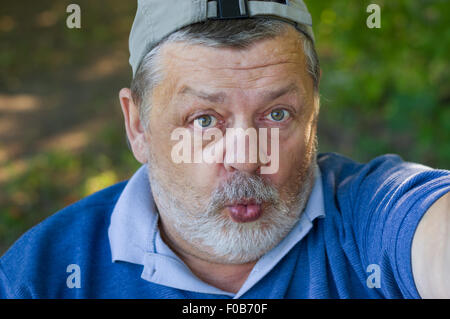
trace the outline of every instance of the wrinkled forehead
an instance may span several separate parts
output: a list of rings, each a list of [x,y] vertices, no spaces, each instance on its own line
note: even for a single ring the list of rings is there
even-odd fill
[[[242,88],[263,83],[295,77],[306,80],[308,77],[306,60],[303,50],[303,44],[297,31],[293,30],[279,36],[259,41],[247,48],[215,48],[202,45],[193,45],[185,43],[169,43],[162,48],[161,55],[162,70],[165,76],[170,79],[173,84],[185,81],[194,81],[209,83],[221,83],[225,86],[234,84]]]

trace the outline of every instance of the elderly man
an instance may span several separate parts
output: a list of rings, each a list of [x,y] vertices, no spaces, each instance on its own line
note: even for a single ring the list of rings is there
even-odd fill
[[[130,37],[130,63],[133,69],[131,89],[124,88],[119,93],[129,143],[135,158],[144,165],[128,181],[114,185],[62,210],[26,233],[0,260],[0,296],[8,298],[393,298],[450,297],[450,172],[402,161],[397,155],[383,155],[363,165],[337,154],[316,154],[316,132],[319,109],[319,86],[320,72],[308,10],[301,0],[274,1],[140,0]]]

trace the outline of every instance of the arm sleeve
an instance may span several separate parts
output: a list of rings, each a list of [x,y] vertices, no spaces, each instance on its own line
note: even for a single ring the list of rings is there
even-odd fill
[[[400,157],[391,155],[367,167],[360,178],[351,186],[356,196],[351,202],[355,204],[352,210],[353,215],[354,227],[359,245],[361,258],[365,267],[372,264],[379,265],[381,272],[381,279],[380,288],[384,296],[388,298],[420,298],[413,277],[411,259],[411,250],[414,234],[421,219],[433,203],[442,196],[450,191],[450,172],[445,170],[437,170],[421,165],[402,161]]]

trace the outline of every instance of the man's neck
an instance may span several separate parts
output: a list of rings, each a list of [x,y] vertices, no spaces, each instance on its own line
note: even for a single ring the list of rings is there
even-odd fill
[[[162,239],[184,262],[197,277],[203,281],[215,287],[228,292],[237,293],[244,283],[255,265],[256,261],[243,264],[228,264],[214,263],[202,258],[197,257],[192,254],[186,252],[186,250],[177,243],[183,242],[178,238],[176,239],[169,236],[159,222],[159,227]]]
[[[228,292],[237,293],[248,277],[256,262],[254,262],[243,264],[222,264],[212,263],[187,254],[183,255],[179,254],[180,258],[186,263],[193,273],[203,281],[215,287]]]

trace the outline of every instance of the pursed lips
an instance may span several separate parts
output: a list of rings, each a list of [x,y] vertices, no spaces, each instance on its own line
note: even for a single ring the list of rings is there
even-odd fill
[[[262,204],[257,203],[254,199],[249,199],[245,200],[238,201],[230,205],[227,205],[228,212],[233,221],[240,223],[243,223],[255,221],[261,217],[263,209],[262,208]]]

